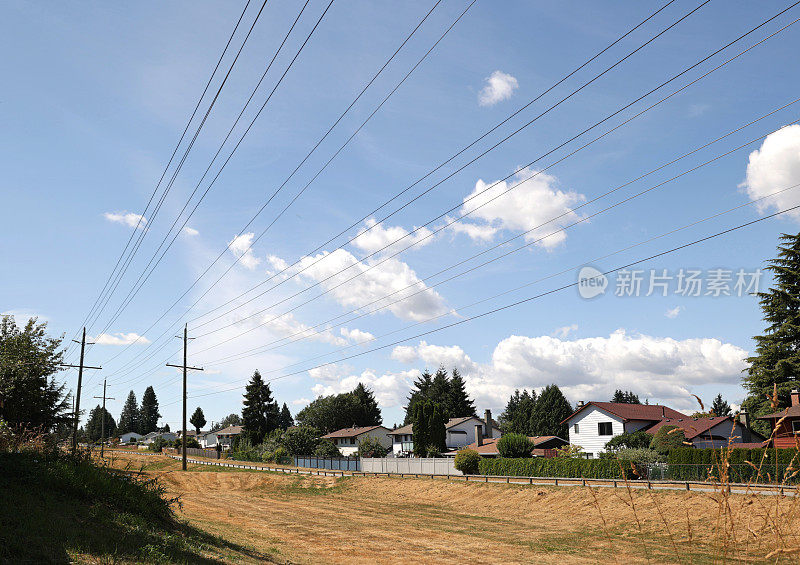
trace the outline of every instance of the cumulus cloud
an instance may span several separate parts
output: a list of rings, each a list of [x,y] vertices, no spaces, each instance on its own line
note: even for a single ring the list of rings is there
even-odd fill
[[[536,244],[550,250],[564,242],[567,236],[564,231],[553,233],[558,229],[574,222],[580,217],[571,208],[586,199],[583,195],[572,191],[563,191],[555,188],[558,179],[543,172],[533,177],[535,172],[527,168],[518,170],[511,180],[494,183],[478,180],[473,191],[464,199],[465,203],[461,210],[462,215],[474,209],[468,218],[450,226],[454,229],[459,223],[464,224],[459,230],[474,239],[486,239],[491,236],[489,231],[481,232],[476,228],[491,229],[503,229],[515,231],[531,231],[524,237],[528,242],[545,237]],[[510,186],[515,186],[510,192],[506,193]],[[475,226],[470,229],[463,226]]]
[[[130,212],[107,212],[103,214],[106,219],[107,220],[113,223],[119,223],[132,228],[144,229],[147,222],[147,220],[144,216]]]
[[[470,223],[463,221],[451,223],[454,219],[448,216],[445,219],[446,223],[450,224],[449,229],[458,234],[465,234],[471,239],[477,241],[491,241],[499,229],[487,224],[482,224]]]
[[[228,247],[235,256],[239,258],[239,263],[249,270],[253,270],[261,263],[261,259],[257,258],[254,254],[251,247],[254,239],[254,232],[248,232],[235,237],[228,243]]]
[[[409,231],[399,226],[392,226],[386,227],[382,224],[378,224],[374,217],[365,221],[366,227],[362,228],[351,244],[357,248],[368,253],[372,253],[384,248],[387,253],[399,250],[419,242],[424,246],[434,240],[430,237],[431,231],[427,228],[421,228],[408,238]],[[402,237],[406,238],[396,244],[390,245]]]
[[[342,248],[330,253],[325,252],[321,255],[304,257],[299,264],[299,268],[309,267],[301,273],[302,277],[316,281],[324,281],[321,286],[329,291],[339,304],[349,307],[362,307],[391,293],[411,285],[411,287],[369,307],[371,310],[423,289],[428,289],[402,302],[391,305],[387,309],[396,316],[402,319],[418,321],[444,313],[448,311],[441,296],[421,282],[413,270],[405,263],[394,258],[388,260],[369,270],[376,262],[359,263],[357,258]],[[359,273],[364,273],[351,281],[334,288]],[[314,264],[324,254],[327,258]],[[338,272],[348,267],[352,267],[342,273]]]
[[[563,339],[567,337],[569,333],[576,331],[578,328],[578,324],[571,324],[571,325],[560,327],[555,330],[551,335],[558,338]]]
[[[328,379],[326,384],[318,383],[312,387],[312,392],[317,396],[324,396],[352,391],[360,382],[374,391],[376,399],[381,407],[388,408],[403,405],[414,380],[419,376],[420,372],[415,369],[407,371],[391,372],[380,374],[370,369],[365,370],[359,374],[350,374],[341,367],[328,365],[326,375],[336,374],[335,378]],[[312,374],[313,378],[321,378]]]
[[[548,336],[530,337],[513,335],[496,344],[490,364],[475,364],[458,346],[440,347],[421,342],[418,346],[404,346],[393,351],[392,358],[408,363],[423,361],[428,365],[457,366],[464,376],[468,391],[481,406],[502,407],[515,388],[537,388],[553,383],[558,384],[571,401],[605,399],[611,397],[616,389],[632,390],[641,396],[655,399],[688,409],[695,405],[690,393],[694,386],[713,383],[724,384],[738,384],[748,352],[737,346],[710,338],[701,338],[680,340],[642,335],[629,335],[622,329],[608,336],[569,340]]]
[[[513,93],[518,87],[518,82],[516,78],[509,74],[496,70],[486,79],[486,84],[479,92],[478,98],[480,106],[492,106],[511,97]]]
[[[746,180],[742,185],[751,200],[756,200],[767,195],[800,183],[800,125],[793,125],[782,128],[766,137],[760,148],[750,153],[746,173]],[[765,213],[771,209],[780,210],[800,205],[800,189],[790,190],[760,202],[758,206],[760,212]],[[800,219],[800,209],[787,213],[795,219]]]
[[[368,332],[360,330],[355,328],[351,330],[343,326],[340,330],[341,335],[346,339],[352,342],[359,343],[374,339],[374,335]]]
[[[123,346],[132,344],[143,345],[149,344],[150,340],[133,332],[128,333],[121,333],[109,334],[103,333],[89,340],[99,345]]]
[[[183,227],[183,233],[189,236],[195,236],[199,234],[199,231],[195,229],[188,226]]]
[[[267,313],[260,317],[258,321],[252,323],[262,323],[268,321],[267,326],[274,333],[284,337],[291,337],[292,340],[303,338],[327,343],[338,346],[343,346],[348,344],[347,340],[343,337],[337,336],[329,327],[322,330],[320,328],[314,329],[312,327],[297,320],[292,313],[285,314],[278,318],[273,320],[275,314]]]
[[[673,319],[677,317],[683,309],[683,306],[677,306],[673,308],[666,311],[665,316],[668,318]]]

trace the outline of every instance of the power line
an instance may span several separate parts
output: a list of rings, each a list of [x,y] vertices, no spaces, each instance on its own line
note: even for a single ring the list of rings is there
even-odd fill
[[[141,226],[141,221],[144,217],[158,190],[197,112],[202,101],[205,96],[222,61],[250,4],[251,0],[247,0],[244,8],[241,13],[233,30],[209,78],[173,151],[168,162],[139,219],[115,265],[107,279],[99,294],[81,325],[85,325],[104,294],[106,289],[132,241],[137,229]],[[77,333],[72,337],[77,337]]]

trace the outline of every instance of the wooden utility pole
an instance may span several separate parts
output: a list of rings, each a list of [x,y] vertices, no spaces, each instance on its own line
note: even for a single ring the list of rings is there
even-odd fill
[[[114,400],[116,398],[110,398],[106,396],[106,389],[107,383],[104,377],[103,390],[103,397],[96,396],[93,398],[102,398],[103,402],[102,405],[101,428],[101,458],[105,457],[104,456],[105,430],[105,421],[106,411],[105,407],[107,399]]]
[[[193,338],[188,338],[188,331],[186,323],[183,334],[183,365],[165,364],[168,366],[182,369],[183,375],[182,410],[182,470],[186,472],[187,466],[187,442],[186,438],[187,434],[187,369],[203,371],[203,368],[193,367],[188,366],[187,356],[188,340]],[[179,338],[182,336],[175,336]]]
[[[72,451],[74,455],[77,448],[77,434],[79,421],[80,405],[80,401],[82,382],[83,369],[94,369],[99,370],[103,368],[84,365],[85,348],[86,344],[86,328],[84,327],[82,331],[82,338],[80,342],[73,340],[72,341],[81,345],[80,358],[79,365],[67,364],[60,365],[64,367],[78,368],[78,376],[77,389],[75,397],[74,410],[74,417],[72,443]],[[92,345],[92,342],[87,345]]]

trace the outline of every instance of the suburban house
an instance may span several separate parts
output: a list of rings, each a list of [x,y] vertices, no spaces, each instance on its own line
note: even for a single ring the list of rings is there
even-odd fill
[[[769,420],[773,436],[774,447],[781,448],[792,448],[797,446],[796,441],[800,436],[800,391],[793,389],[790,394],[790,406],[781,411],[763,416],[758,419]],[[776,424],[778,428],[776,431]]]
[[[586,455],[590,458],[596,457],[605,450],[605,444],[615,436],[642,430],[647,430],[663,420],[691,420],[691,417],[665,406],[604,402],[580,402],[576,411],[562,422],[568,424],[569,444],[581,447]]]
[[[534,445],[531,455],[535,457],[554,457],[556,454],[555,449],[568,444],[567,441],[557,436],[529,436],[529,438]],[[474,450],[484,457],[500,457],[497,445],[499,437],[492,438],[479,438],[478,441],[465,446],[465,448]],[[447,456],[455,456],[459,450],[454,450],[444,454]]]
[[[197,438],[202,448],[214,448],[217,446],[218,440],[217,432],[203,432]]]
[[[392,441],[389,436],[390,430],[382,425],[375,426],[355,427],[341,429],[322,436],[322,439],[329,439],[335,444],[343,456],[350,456],[357,455],[359,446],[362,441],[369,437],[376,439],[380,444],[387,448],[391,447]]]
[[[243,426],[229,426],[225,428],[214,432],[216,435],[216,442],[224,449],[230,449],[234,439],[242,432]]]
[[[125,444],[135,443],[141,440],[143,437],[142,435],[135,432],[127,432],[127,433],[120,435],[120,443]]]
[[[449,419],[446,425],[446,447],[451,450],[458,449],[476,442],[477,438],[497,438],[501,437],[501,431],[491,416],[491,411],[487,409],[483,420],[475,416],[471,416]],[[396,456],[409,456],[413,451],[413,438],[412,423],[388,432],[392,440],[392,453]]]
[[[177,439],[177,435],[175,433],[167,432],[151,432],[142,437],[141,441],[146,444],[151,444],[159,437],[164,440],[162,441],[171,442]]]
[[[644,431],[653,435],[664,426],[676,426],[683,429],[686,441],[696,448],[718,448],[735,444],[735,447],[743,447],[752,448],[765,446],[766,438],[751,430],[747,425],[747,413],[743,411],[740,415],[740,421],[737,425],[733,417],[727,416],[669,419],[662,420]]]

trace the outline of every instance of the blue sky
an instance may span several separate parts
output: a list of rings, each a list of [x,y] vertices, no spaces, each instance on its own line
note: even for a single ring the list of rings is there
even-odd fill
[[[178,374],[163,364],[180,361],[177,334],[188,319],[192,341],[189,362],[207,369],[190,377],[191,410],[201,405],[209,422],[241,409],[241,387],[256,368],[271,382],[277,398],[295,412],[316,395],[349,390],[360,380],[375,389],[388,425],[402,420],[402,403],[417,372],[443,364],[460,368],[479,407],[500,411],[513,389],[558,383],[571,400],[606,400],[615,388],[632,389],[644,398],[693,411],[693,393],[709,401],[718,391],[735,404],[743,399],[739,376],[763,322],[753,296],[683,296],[675,293],[679,270],[754,271],[773,255],[779,233],[796,231],[799,214],[787,214],[635,267],[673,275],[666,296],[614,297],[618,276],[610,276],[605,295],[585,300],[574,287],[458,326],[326,366],[314,367],[446,325],[575,281],[580,267],[589,264],[603,271],[798,204],[800,137],[800,103],[793,104],[596,202],[585,203],[793,101],[799,89],[795,69],[800,27],[796,23],[562,162],[547,166],[800,17],[796,7],[599,127],[530,166],[519,169],[785,8],[783,2],[711,2],[531,125],[386,221],[379,214],[347,235],[373,227],[355,241],[316,263],[311,251],[400,191],[573,70],[661,6],[653,2],[495,3],[478,1],[340,154],[251,249],[248,245],[296,195],[469,4],[444,0],[318,149],[247,231],[242,229],[434,4],[335,2],[239,148],[138,295],[100,335],[167,233],[302,5],[270,0],[157,217],[145,214],[143,243],[106,308],[87,331],[99,343],[88,350],[87,361],[105,369],[87,379],[84,407],[107,375],[115,417],[131,387],[138,396],[152,384],[171,427],[180,421]],[[0,100],[3,220],[1,258],[8,274],[0,280],[1,311],[44,319],[53,333],[75,335],[129,238],[244,5],[224,2],[46,5],[12,1],[0,23],[5,83]],[[613,48],[394,203],[395,207],[436,183],[699,5],[678,0]],[[511,249],[497,249],[423,284],[418,281],[514,236],[529,247],[373,314],[365,305],[410,285],[431,284]],[[311,0],[234,135],[237,140],[328,3]],[[260,287],[280,286],[217,320],[196,319],[302,258],[303,272],[287,271]],[[390,255],[515,184],[515,188],[395,257]],[[224,249],[224,258],[155,327],[148,329]],[[606,212],[593,213],[730,151],[727,155]],[[738,206],[736,210],[602,260],[606,255]],[[314,336],[308,328],[356,308],[363,317],[339,319]],[[362,259],[420,225],[412,237],[359,263]],[[539,283],[471,307],[467,305],[546,277]],[[277,348],[268,344],[300,332],[308,338]],[[242,23],[248,28],[261,4],[253,1]],[[286,311],[325,290],[329,293],[281,318]],[[240,260],[204,297],[199,297],[239,256]],[[430,221],[473,195],[477,196],[442,219]],[[235,356],[260,346],[272,349],[239,359]],[[336,289],[333,285],[371,266],[370,270]],[[332,253],[346,237],[323,248]],[[73,388],[76,372],[63,374]]]

